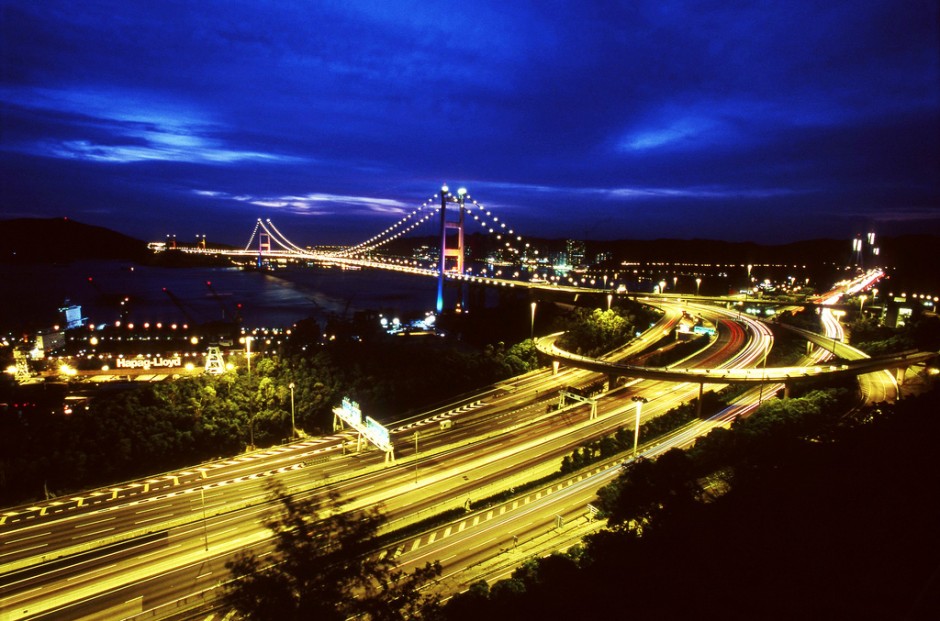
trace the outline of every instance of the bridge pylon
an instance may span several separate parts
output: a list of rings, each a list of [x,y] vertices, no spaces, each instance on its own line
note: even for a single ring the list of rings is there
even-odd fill
[[[462,275],[464,271],[464,260],[465,256],[464,233],[465,207],[466,189],[462,188],[458,189],[456,196],[450,193],[448,186],[444,184],[441,189],[440,226],[441,245],[436,309],[439,314],[443,309],[443,291],[445,274],[448,270],[448,266],[452,265],[457,274]],[[448,202],[458,204],[458,216],[456,220],[448,220],[446,211]],[[456,247],[448,246],[448,239],[456,237]],[[456,230],[456,236],[449,235],[452,230]]]
[[[258,235],[259,240],[257,264],[258,268],[262,267],[263,261],[264,252],[270,253],[272,249],[271,242],[271,238],[269,233],[262,231]]]

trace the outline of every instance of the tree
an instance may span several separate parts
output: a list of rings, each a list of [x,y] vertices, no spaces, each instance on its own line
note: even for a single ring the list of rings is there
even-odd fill
[[[383,621],[394,621],[414,618],[438,605],[437,597],[419,592],[421,586],[441,573],[439,563],[429,563],[409,574],[397,569],[393,554],[376,554],[373,540],[385,517],[380,508],[351,512],[342,511],[335,494],[298,498],[289,494],[281,483],[271,483],[272,501],[280,506],[280,511],[269,519],[265,525],[274,532],[275,551],[271,558],[263,561],[252,552],[241,553],[226,564],[234,579],[226,585],[225,600],[243,619],[305,620],[309,619],[341,621],[353,617]]]

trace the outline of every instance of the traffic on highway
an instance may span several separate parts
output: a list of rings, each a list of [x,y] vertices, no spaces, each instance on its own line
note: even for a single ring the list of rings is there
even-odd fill
[[[451,510],[463,510],[459,518],[395,540],[387,549],[406,570],[437,559],[445,570],[435,588],[445,594],[456,592],[478,579],[499,579],[525,559],[572,545],[585,533],[600,526],[589,506],[598,489],[616,476],[624,456],[491,505],[482,501],[558,471],[561,458],[583,443],[634,425],[635,397],[645,398],[642,421],[652,419],[700,394],[704,369],[715,375],[747,370],[752,378],[773,345],[773,332],[763,323],[734,309],[677,301],[650,301],[664,311],[660,320],[632,342],[603,358],[602,363],[617,365],[627,380],[618,386],[614,381],[596,399],[596,417],[589,416],[590,405],[579,402],[557,409],[560,390],[598,382],[598,372],[564,365],[556,373],[550,368],[508,380],[388,427],[395,447],[395,463],[386,463],[383,452],[367,448],[357,453],[355,432],[343,431],[66,498],[8,510],[0,516],[0,619],[74,618],[93,613],[122,618],[172,618],[176,611],[211,607],[221,585],[228,579],[225,563],[239,551],[252,550],[263,557],[273,550],[265,519],[273,510],[269,482],[276,479],[297,496],[337,492],[347,511],[382,505],[388,517],[386,531],[395,532]],[[684,379],[644,379],[625,364],[671,330],[689,308],[715,325],[717,334],[702,349],[670,366],[687,374]],[[672,447],[686,446],[706,432],[756,408],[760,400],[782,388],[776,375],[764,373],[763,379],[723,412],[640,447],[639,456],[652,457]],[[862,376],[863,393],[874,400],[892,392],[892,374],[881,371]],[[832,355],[818,346],[802,360],[803,367],[814,368]],[[824,319],[826,338],[842,341],[840,324],[830,313]]]

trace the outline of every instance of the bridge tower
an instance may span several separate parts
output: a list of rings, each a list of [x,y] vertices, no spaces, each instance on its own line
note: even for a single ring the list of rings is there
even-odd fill
[[[263,256],[265,252],[271,253],[271,242],[270,235],[266,232],[259,232],[259,241],[257,265],[258,269],[262,267]]]
[[[438,286],[436,309],[439,314],[443,309],[443,291],[445,274],[448,268],[448,263],[452,264],[456,273],[462,275],[464,271],[465,248],[464,243],[464,229],[466,189],[462,188],[458,189],[456,197],[451,194],[446,184],[441,187],[441,206],[440,210],[441,222],[440,234],[441,238],[441,247]],[[448,202],[456,203],[459,207],[457,220],[448,220],[446,211]],[[456,230],[456,247],[448,247],[448,237],[454,237],[448,234],[451,230]],[[448,259],[456,259],[449,263]]]

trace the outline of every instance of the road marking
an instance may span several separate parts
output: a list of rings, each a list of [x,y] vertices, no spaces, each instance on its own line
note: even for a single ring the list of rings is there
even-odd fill
[[[107,532],[115,530],[115,527],[111,527],[106,529],[105,529],[91,533],[88,533],[84,536],[89,537]],[[80,538],[77,536],[72,538],[75,539]]]
[[[98,568],[85,573],[70,577],[65,580],[69,581],[79,579],[87,576],[93,573],[113,568],[117,566],[116,564],[112,564],[107,566]]]
[[[157,515],[159,516],[155,516],[137,521],[134,522],[135,526],[137,524],[142,524],[147,522],[156,520],[163,519],[163,516]]]
[[[11,540],[4,542],[8,544],[24,541],[38,537],[49,535],[52,533],[47,531],[46,533],[42,533],[25,537],[19,539]]]
[[[437,533],[435,532],[429,535],[428,539],[427,544],[429,544],[433,543],[436,539]]]
[[[463,531],[465,529],[466,525],[466,521],[463,521],[459,524],[458,529],[458,533]]]
[[[448,526],[445,530],[441,538],[445,538],[451,535],[452,531],[452,526]]]
[[[175,544],[177,545],[170,546],[153,551],[148,553],[136,555],[135,557],[139,559],[158,554],[162,554],[171,549],[178,548],[182,546],[182,544]]]
[[[0,557],[24,552],[31,550],[47,547],[50,544],[46,543],[21,549],[17,551],[8,552],[0,554]]]
[[[412,552],[416,550],[419,546],[420,542],[420,539],[416,539],[413,543],[411,549]]]
[[[74,528],[80,528],[89,526],[113,520],[115,516],[109,516],[109,517],[99,520],[87,523],[88,524],[79,524],[74,526]]]

